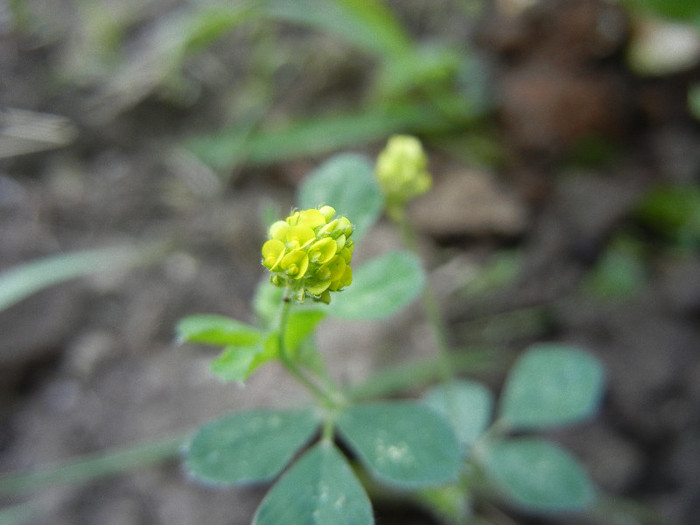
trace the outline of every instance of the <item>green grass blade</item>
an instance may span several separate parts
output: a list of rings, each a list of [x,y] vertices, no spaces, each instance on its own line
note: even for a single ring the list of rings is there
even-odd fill
[[[35,520],[40,512],[40,509],[35,505],[30,503],[26,503],[0,509],[0,524],[5,525],[23,525],[28,524]]]
[[[84,482],[94,479],[138,468],[165,460],[175,455],[189,439],[190,433],[183,435],[173,436],[160,440],[134,446],[97,453],[69,460],[49,468],[42,470],[7,474],[0,476],[0,494],[7,495],[28,493],[57,485]]]
[[[144,249],[140,250],[133,247],[117,247],[79,251],[71,253],[52,256],[32,261],[10,269],[0,274],[0,311],[47,287],[75,278],[108,270],[126,267],[146,261],[151,253],[151,249]]]
[[[382,58],[390,58],[411,49],[411,41],[391,11],[382,4],[374,0],[267,0],[267,14],[273,17],[312,27],[341,38],[363,50]]]
[[[336,150],[382,139],[396,132],[438,132],[448,130],[455,124],[433,107],[414,105],[390,107],[376,106],[368,109],[347,114],[317,116],[279,129],[254,131],[237,127],[206,136],[192,139],[184,145],[203,161],[218,170],[227,171],[240,164],[255,165],[265,165],[285,160],[323,154]]]

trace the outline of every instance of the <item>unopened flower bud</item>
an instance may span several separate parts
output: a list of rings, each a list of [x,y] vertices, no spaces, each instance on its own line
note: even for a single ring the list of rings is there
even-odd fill
[[[388,206],[402,205],[407,201],[428,191],[432,184],[432,178],[427,169],[428,160],[420,142],[417,138],[406,135],[396,135],[390,138],[386,146],[378,156],[375,171],[377,179],[382,190],[386,197]]]

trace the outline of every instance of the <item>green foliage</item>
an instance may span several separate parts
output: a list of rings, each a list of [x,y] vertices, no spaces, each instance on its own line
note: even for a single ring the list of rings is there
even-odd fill
[[[279,314],[279,306],[282,300],[284,290],[271,284],[267,278],[260,281],[253,299],[253,308],[260,324],[267,328],[272,328],[275,324],[277,318]]]
[[[636,210],[636,215],[639,221],[646,227],[682,248],[689,249],[697,249],[700,245],[700,185],[674,185],[660,187],[650,191],[639,204]]]
[[[233,381],[244,382],[258,367],[266,362],[278,357],[278,348],[276,334],[272,333],[267,336],[261,343],[253,346],[227,346],[215,360],[211,363],[211,371],[223,381]]]
[[[420,294],[425,284],[426,278],[420,262],[412,253],[400,251],[388,253],[371,260],[359,268],[354,274],[352,286],[345,290],[329,308],[329,314],[344,319],[379,319],[389,317],[408,305]]]
[[[313,410],[257,410],[235,413],[202,426],[190,444],[187,454],[187,469],[199,479],[216,484],[225,484],[259,482],[269,480],[278,474],[302,446],[308,442],[316,430],[319,420]]]
[[[236,346],[247,346],[254,345],[262,340],[263,332],[255,327],[227,317],[215,315],[195,315],[182,319],[176,326],[177,338],[179,342],[199,343],[217,346],[231,345]]]
[[[147,466],[175,456],[189,440],[189,436],[170,436],[159,440],[113,450],[103,451],[71,459],[42,470],[31,470],[27,472],[13,473],[0,475],[0,492],[2,496],[24,494],[57,485],[89,481],[110,475]]]
[[[278,339],[277,331],[273,329],[266,331],[236,320],[216,315],[197,315],[182,319],[177,326],[178,340],[182,343],[186,342],[225,347],[221,354],[212,362],[211,371],[224,381],[244,381],[261,365],[279,356]],[[323,311],[316,309],[302,309],[292,313],[284,335],[286,347],[293,355],[312,333],[317,325],[326,315]],[[256,303],[263,313],[266,308],[278,308],[281,300],[281,291],[266,282],[260,286]]]
[[[700,24],[700,4],[695,0],[624,0],[630,9],[641,9],[662,17],[675,20]]]
[[[491,392],[481,384],[470,381],[459,380],[432,388],[424,395],[424,400],[428,405],[442,413],[452,424],[462,446],[466,450],[473,445],[486,429],[491,421],[493,408],[493,400]]]
[[[520,438],[509,440],[497,440],[489,441],[482,451],[482,465],[487,475],[495,485],[508,499],[529,510],[547,511],[576,510],[586,508],[594,501],[594,489],[586,474],[576,460],[558,446],[538,438]]]
[[[323,320],[326,315],[325,311],[319,310],[298,310],[291,313],[287,329],[285,332],[285,343],[290,352],[294,354],[297,350],[303,341],[307,339],[313,332],[318,323]]]
[[[541,344],[532,347],[516,362],[506,382],[500,405],[500,420],[511,429],[543,429],[573,423],[591,416],[597,409],[602,395],[603,371],[599,362],[589,354],[576,348],[551,344]]]
[[[482,384],[458,379],[447,370],[442,384],[429,390],[421,401],[361,401],[329,379],[312,335],[327,314],[344,319],[384,319],[412,303],[424,290],[427,276],[416,254],[398,250],[368,261],[354,272],[353,283],[328,305],[289,305],[281,289],[262,282],[254,298],[255,325],[217,315],[198,315],[183,319],[177,326],[178,341],[224,347],[212,364],[212,372],[223,380],[244,381],[261,365],[275,359],[316,397],[314,408],[242,411],[207,423],[197,430],[186,451],[186,466],[195,479],[217,485],[274,482],[255,515],[254,525],[372,525],[371,501],[334,439],[349,447],[360,464],[375,480],[427,501],[445,515],[466,521],[471,518],[470,497],[482,494],[483,476],[508,501],[535,512],[586,509],[595,499],[595,490],[580,464],[556,444],[531,436],[513,438],[512,433],[522,434],[583,421],[597,409],[602,394],[603,370],[596,358],[574,347],[539,344],[523,354],[508,377],[494,418],[494,397]],[[229,170],[238,164],[256,165],[321,154],[402,132],[440,133],[458,128],[463,134],[488,107],[487,74],[475,56],[449,45],[414,43],[386,5],[378,0],[264,0],[215,5],[190,5],[159,21],[146,56],[125,63],[107,93],[123,84],[136,87],[123,104],[132,103],[175,76],[187,59],[244,22],[286,21],[339,37],[376,61],[375,84],[368,89],[370,105],[341,114],[319,115],[273,128],[264,118],[273,97],[260,96],[254,111],[234,127],[216,134],[191,140],[186,146],[216,169]],[[305,209],[329,204],[355,224],[354,240],[360,240],[377,221],[386,203],[376,181],[372,160],[358,154],[334,155],[306,178],[299,188],[297,205]],[[0,309],[43,287],[122,261],[117,252],[87,252],[43,262],[0,277]],[[697,242],[699,198],[695,190],[652,196],[639,207],[641,220],[673,232],[671,236]],[[476,293],[510,282],[519,269],[519,260],[509,254],[488,267],[470,291]],[[673,18],[697,20],[696,1],[637,0],[637,4]],[[116,461],[151,457],[144,455],[114,456],[110,462],[88,464],[91,471],[118,472]],[[604,268],[608,281],[630,272],[624,261],[613,260]],[[102,18],[111,41],[128,32]],[[148,454],[166,456],[182,443],[182,438]],[[413,367],[413,386],[430,375]],[[68,470],[68,475],[87,480],[86,470]],[[272,84],[259,77],[253,85]],[[443,363],[452,363],[446,347]]]
[[[695,120],[700,121],[700,82],[697,82],[690,85],[688,92],[688,107],[691,114],[695,119]]]
[[[420,260],[410,252],[390,252],[369,261],[355,271],[352,284],[329,305],[299,305],[292,312],[281,291],[267,283],[260,285],[253,304],[263,329],[215,316],[198,316],[184,320],[177,328],[182,341],[228,345],[212,368],[222,378],[243,380],[261,363],[277,357],[319,399],[320,411],[255,411],[232,415],[201,428],[188,451],[188,466],[195,476],[214,483],[239,483],[272,479],[319,430],[322,438],[291,465],[266,496],[256,514],[255,523],[265,525],[281,523],[372,523],[370,502],[345,459],[330,441],[335,436],[350,448],[370,475],[382,484],[417,491],[419,499],[442,515],[459,520],[469,515],[468,477],[475,471],[483,471],[498,492],[516,504],[535,511],[568,510],[586,507],[593,499],[593,488],[580,465],[557,446],[537,438],[511,439],[507,433],[540,430],[577,422],[593,414],[601,395],[603,375],[601,366],[593,357],[576,348],[551,344],[534,346],[522,355],[507,379],[493,424],[493,395],[481,384],[453,379],[426,392],[423,402],[406,401],[349,402],[345,394],[335,389],[310,338],[326,314],[347,319],[381,319],[393,314],[413,301],[423,289],[426,279]],[[362,234],[372,227],[384,203],[366,157],[349,154],[332,157],[305,179],[297,195],[301,207],[311,209],[326,203],[359,224]],[[514,271],[511,257],[497,274],[511,275]]]
[[[17,525],[30,524],[39,518],[39,510],[31,504],[25,503],[5,508],[0,510],[0,522],[4,525]]]
[[[512,283],[518,275],[522,265],[519,253],[512,251],[504,251],[496,254],[482,267],[481,267],[476,275],[467,282],[462,291],[466,297],[471,297],[485,294]]]
[[[382,3],[372,0],[267,0],[263,3],[269,16],[313,27],[330,34],[338,36],[359,48],[382,58],[391,58],[410,49],[411,41],[392,13]]]
[[[277,347],[274,333],[268,333],[255,327],[239,321],[218,315],[196,315],[181,319],[176,328],[177,338],[180,343],[197,343],[215,346],[224,346],[222,353],[212,362],[211,371],[224,381],[244,381],[262,364],[277,357]]]
[[[282,126],[266,126],[264,115],[268,107],[260,107],[260,114],[253,124],[237,119],[236,124],[222,131],[189,140],[185,146],[215,169],[226,172],[241,164],[265,164],[293,158],[322,154],[344,147],[354,146],[401,132],[431,133],[463,128],[472,123],[488,109],[487,94],[487,76],[480,61],[464,50],[433,43],[423,45],[412,42],[392,12],[379,2],[356,0],[268,0],[255,6],[256,19],[282,20],[317,29],[343,40],[377,61],[376,83],[369,88],[371,104],[365,107],[356,107],[346,113],[320,114]]]
[[[381,98],[394,99],[404,98],[416,89],[443,89],[455,81],[462,62],[462,55],[452,47],[430,44],[418,46],[412,53],[404,53],[395,59],[387,62],[381,70],[377,83],[377,96]]]
[[[457,439],[449,424],[435,411],[422,404],[414,402],[374,402],[353,406],[344,411],[337,422],[339,434],[358,455],[364,466],[375,476],[384,482],[403,487],[422,487],[446,483],[456,480],[461,466],[461,455]]]
[[[337,439],[353,452],[361,466],[379,483],[409,492],[439,515],[461,524],[471,516],[471,487],[491,488],[512,503],[531,511],[544,512],[588,508],[596,493],[580,464],[557,445],[536,437],[512,437],[509,433],[538,431],[581,421],[596,411],[602,392],[603,372],[599,361],[577,348],[544,343],[526,350],[508,375],[495,420],[493,395],[481,384],[448,376],[450,355],[441,356],[443,383],[427,391],[422,400],[362,401],[349,390],[343,390],[333,382],[313,341],[314,331],[327,314],[345,319],[383,319],[409,305],[424,290],[426,276],[417,254],[396,250],[370,260],[354,272],[353,281],[330,305],[298,303],[268,281],[259,286],[253,302],[257,326],[218,315],[195,315],[181,320],[176,328],[178,342],[224,347],[210,368],[215,375],[226,381],[244,381],[263,363],[276,359],[315,397],[316,407],[296,409],[257,409],[230,414],[199,427],[186,450],[186,467],[195,479],[219,486],[276,481],[256,512],[254,525],[335,523],[353,525],[373,524],[371,505],[358,477],[333,441]],[[320,204],[330,205],[357,225],[360,234],[368,233],[387,204],[374,177],[374,168],[366,157],[347,154],[332,157],[311,174],[299,188],[298,200],[311,222]],[[509,257],[492,271],[494,286],[512,276],[518,263]],[[282,244],[303,246],[303,237],[290,229]],[[415,385],[424,371],[409,368]],[[406,214],[398,213],[393,218],[398,221]],[[386,385],[387,377],[378,379]]]
[[[639,292],[647,282],[647,274],[639,243],[631,239],[621,238],[615,240],[605,251],[588,276],[584,285],[586,290],[594,294],[599,298],[611,300],[628,298]]]
[[[333,157],[324,163],[305,178],[298,191],[298,202],[301,209],[314,208],[320,205],[329,205],[333,207],[338,215],[347,217],[354,225],[353,239],[358,242],[367,231],[376,221],[381,213],[383,205],[383,199],[373,174],[373,166],[366,157],[354,154],[341,154]]]
[[[295,120],[291,123],[274,127],[268,126],[253,130],[246,126],[235,125],[223,130],[187,140],[184,145],[203,161],[219,171],[226,171],[242,164],[251,165],[261,165],[328,153],[338,149],[381,139],[391,134],[404,131],[441,132],[458,127],[461,123],[455,122],[456,114],[449,118],[429,103],[409,103],[386,105],[376,105],[343,113],[320,115]]]
[[[280,525],[284,524],[307,525],[332,524],[343,525],[370,525],[374,523],[370,502],[362,487],[342,454],[331,443],[323,442],[311,448],[281,478],[263,500],[252,525]]]
[[[5,271],[0,276],[0,312],[18,302],[43,289],[72,279],[101,272],[118,270],[147,262],[162,251],[153,247],[142,249],[137,249],[133,247],[119,247],[87,250],[47,257],[29,262]]]

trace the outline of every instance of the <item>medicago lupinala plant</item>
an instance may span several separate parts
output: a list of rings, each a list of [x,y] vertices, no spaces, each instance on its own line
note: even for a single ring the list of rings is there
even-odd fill
[[[255,326],[222,316],[197,315],[182,319],[177,328],[180,341],[224,347],[212,365],[212,372],[224,380],[244,381],[266,362],[278,361],[313,395],[314,403],[302,407],[248,410],[231,414],[201,426],[187,447],[186,466],[196,479],[219,485],[273,483],[253,518],[254,525],[371,525],[374,521],[369,493],[381,485],[400,491],[426,507],[446,523],[467,524],[475,521],[474,498],[484,496],[534,512],[570,511],[591,508],[597,493],[581,465],[567,452],[534,432],[581,421],[597,411],[603,383],[603,369],[595,358],[578,348],[545,343],[528,348],[516,362],[497,401],[484,385],[458,377],[459,354],[446,346],[442,323],[415,247],[415,237],[404,209],[409,200],[429,190],[432,182],[422,144],[412,136],[393,136],[374,165],[364,156],[346,153],[332,158],[307,177],[299,189],[297,207],[286,218],[273,222],[261,249],[261,261],[270,274],[261,284],[253,304],[260,324]],[[356,320],[387,318],[414,301],[421,293],[436,336],[434,379],[439,381],[419,399],[375,399],[371,388],[341,388],[330,377],[312,337],[316,326],[327,316]],[[352,251],[383,211],[400,227],[408,249],[387,253],[352,270]]]

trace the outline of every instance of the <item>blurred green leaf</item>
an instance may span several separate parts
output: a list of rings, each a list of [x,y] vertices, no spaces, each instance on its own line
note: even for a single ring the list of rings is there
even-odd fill
[[[227,317],[216,315],[201,314],[187,317],[179,321],[176,327],[177,339],[181,342],[198,343],[217,346],[249,346],[257,344],[263,336],[263,332],[257,328],[242,322]]]
[[[334,206],[338,216],[345,216],[356,226],[352,237],[357,243],[377,220],[383,208],[383,196],[374,175],[374,167],[366,156],[345,153],[333,156],[321,165],[305,178],[299,188],[297,201],[301,209],[314,208],[323,205]]]
[[[210,45],[224,34],[261,13],[256,9],[255,2],[247,1],[217,5],[205,5],[187,13],[184,18],[188,22],[181,34],[184,50],[190,53],[196,53]]]
[[[23,525],[35,522],[41,513],[40,509],[35,504],[29,503],[25,503],[0,509],[0,523],[4,525]]]
[[[431,511],[432,514],[440,518],[440,523],[451,524],[469,524],[474,523],[473,517],[472,499],[472,495],[463,483],[458,483],[441,486],[428,488],[419,490],[416,495],[418,500]]]
[[[641,290],[647,282],[646,269],[638,245],[631,239],[621,239],[616,240],[608,247],[594,267],[584,283],[585,289],[600,298],[609,300],[613,299],[626,298],[632,296]]]
[[[329,306],[329,314],[344,319],[379,319],[389,317],[410,304],[422,291],[426,281],[425,273],[418,258],[410,252],[399,251],[388,253],[369,261],[354,272],[352,284],[337,295]]]
[[[342,438],[358,455],[363,465],[380,480],[398,486],[418,488],[447,483],[457,480],[462,458],[458,441],[449,423],[437,412],[421,403],[398,401],[360,404],[346,409],[337,421],[337,428]]]
[[[321,310],[302,310],[298,309],[291,312],[289,318],[285,335],[285,344],[289,352],[293,355],[297,350],[302,342],[310,336],[318,324],[327,314]]]
[[[139,468],[159,462],[172,457],[180,450],[190,436],[172,436],[162,439],[114,450],[100,451],[93,454],[67,460],[57,465],[53,465],[40,470],[11,473],[5,473],[0,476],[0,494],[7,495],[14,495],[27,493],[40,490],[59,485],[84,482],[122,472]]]
[[[307,119],[301,119],[280,128],[252,130],[247,126],[235,126],[229,129],[186,141],[185,146],[206,163],[218,170],[227,171],[240,164],[263,165],[293,159],[328,153],[343,148],[350,147],[376,140],[383,140],[395,132],[436,132],[465,126],[461,118],[472,118],[464,115],[454,115],[449,119],[431,104],[421,104],[412,103],[390,107],[378,106],[353,111],[346,114],[313,116]]]
[[[253,304],[254,310],[262,325],[271,329],[276,323],[277,317],[279,313],[284,291],[282,288],[274,286],[270,281],[268,276],[260,281],[255,293],[253,300]]]
[[[692,22],[700,24],[700,3],[695,0],[624,0],[624,2],[630,9],[643,9],[659,16],[679,21]]]
[[[249,377],[253,371],[253,364],[257,356],[263,352],[262,345],[244,347],[238,346],[230,346],[225,348],[221,353],[211,364],[211,371],[223,381],[243,381]]]
[[[323,442],[311,448],[289,469],[273,487],[263,500],[254,518],[253,525],[327,525],[370,525],[374,523],[370,501],[346,460],[332,444]]]
[[[554,444],[538,438],[523,438],[512,440],[498,440],[487,443],[482,452],[482,465],[487,475],[501,492],[516,503],[527,509],[539,511],[572,510],[584,509],[591,505],[594,499],[595,491],[587,475],[579,463],[565,451]]]
[[[498,252],[483,266],[480,268],[474,276],[469,278],[462,291],[468,297],[481,295],[492,292],[513,283],[520,271],[522,266],[521,255],[516,251],[507,250]]]
[[[700,121],[700,82],[697,82],[690,85],[688,92],[688,104],[689,110],[691,114],[695,119],[695,120]]]
[[[233,414],[202,426],[194,437],[188,449],[186,462],[188,470],[198,479],[216,484],[246,483],[267,481],[277,475],[293,457],[295,453],[311,439],[319,424],[318,418],[312,410],[252,410]]]
[[[217,6],[187,6],[173,10],[157,18],[149,28],[140,28],[143,39],[132,51],[118,50],[124,58],[116,67],[110,66],[93,98],[88,104],[90,117],[106,122],[121,112],[133,106],[155,91],[178,78],[186,60],[193,54],[210,45],[213,41],[242,23],[261,13],[251,1],[233,3],[227,7]],[[80,66],[92,58],[93,49],[85,49],[83,60],[74,60]],[[89,72],[67,71],[69,77],[84,75]],[[90,26],[90,19],[86,19],[86,25]]]
[[[455,83],[460,66],[462,58],[458,50],[452,47],[431,43],[421,46],[409,53],[405,53],[392,60],[385,63],[380,71],[376,85],[378,92],[376,96],[381,100],[386,98],[393,99],[405,96],[417,89],[441,89]]]
[[[636,216],[643,225],[670,240],[686,248],[697,248],[700,244],[700,185],[675,185],[661,187],[651,190],[639,204],[636,210]]]
[[[539,344],[530,348],[517,360],[506,381],[500,405],[500,416],[502,421],[512,429],[539,429],[572,423],[588,417],[597,410],[602,394],[604,371],[599,361],[590,354],[579,349],[559,344]]]
[[[223,381],[245,381],[258,367],[267,362],[278,357],[278,346],[277,334],[273,332],[267,335],[264,341],[258,344],[251,346],[227,346],[217,358],[211,363],[211,371]]]
[[[491,421],[493,404],[491,392],[481,384],[464,380],[460,380],[435,387],[427,392],[424,397],[424,401],[430,406],[444,415],[453,426],[462,447],[469,447],[482,435]]]
[[[382,58],[391,58],[410,49],[411,41],[393,14],[380,2],[373,0],[266,0],[267,14],[274,17],[313,27],[330,34],[338,36],[361,49]]]
[[[7,270],[0,274],[0,311],[45,288],[79,277],[106,271],[113,271],[148,261],[156,250],[152,249],[138,249],[131,247],[120,247],[80,251],[38,259]]]

